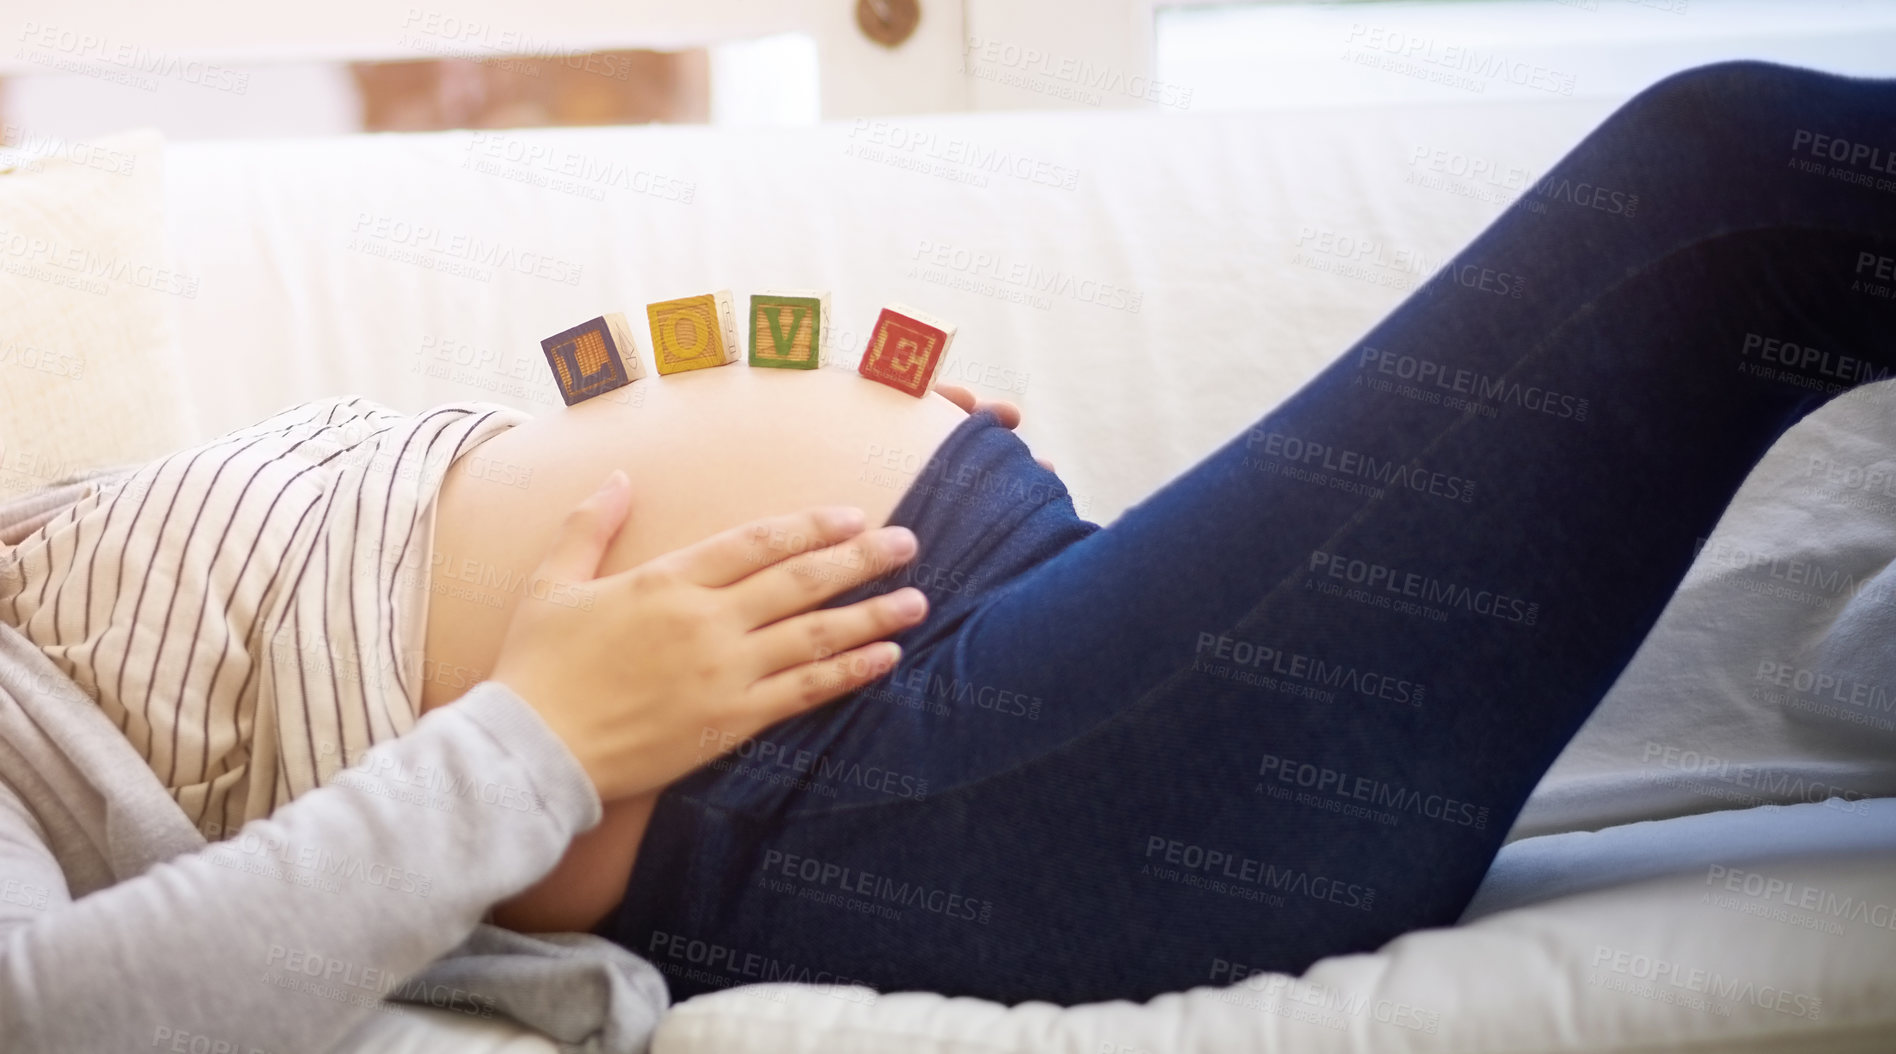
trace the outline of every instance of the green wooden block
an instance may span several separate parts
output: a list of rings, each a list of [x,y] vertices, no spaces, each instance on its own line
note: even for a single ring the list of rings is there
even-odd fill
[[[756,367],[799,369],[815,369],[827,362],[822,333],[829,313],[829,294],[825,291],[767,291],[751,295],[749,311],[749,366]]]

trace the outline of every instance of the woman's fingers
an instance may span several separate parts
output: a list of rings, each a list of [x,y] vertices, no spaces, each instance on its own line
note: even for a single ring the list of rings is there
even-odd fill
[[[826,658],[897,633],[924,620],[928,602],[921,590],[908,587],[841,608],[820,610],[785,619],[753,632],[746,641],[753,652],[759,679],[803,663]]]
[[[976,403],[976,411],[985,410],[993,413],[1003,427],[1012,430],[1018,427],[1022,419],[1022,411],[1017,404],[1003,400]]]
[[[933,389],[968,414],[972,414],[977,404],[976,396],[971,390],[963,386],[947,384],[939,384]]]
[[[750,690],[749,699],[754,708],[755,727],[743,733],[748,734],[781,720],[808,710],[868,684],[888,673],[900,658],[901,648],[892,642],[882,641],[824,659],[793,667],[756,682]]]
[[[860,535],[865,524],[862,509],[842,506],[826,506],[754,521],[718,534],[654,560],[647,566],[671,570],[694,584],[710,587],[724,587],[793,557]]]
[[[807,610],[858,585],[879,578],[914,557],[918,541],[908,528],[896,526],[866,532],[837,545],[800,555],[772,566],[730,587],[738,610],[755,628]]]
[[[630,502],[630,481],[622,470],[615,469],[595,492],[569,512],[559,529],[551,548],[535,571],[535,579],[563,583],[586,582],[596,578],[601,560],[626,518]]]
[[[999,400],[983,402],[969,389],[961,386],[943,384],[934,389],[970,415],[984,409],[994,414],[999,424],[1008,429],[1016,429],[1022,421],[1022,412],[1019,406],[1011,401]],[[1037,463],[1049,471],[1055,471],[1053,464],[1046,458],[1036,458]]]
[[[941,384],[933,389],[970,415],[983,409],[992,412],[1003,427],[1010,429],[1018,428],[1023,414],[1017,404],[1005,400],[981,401],[972,390],[959,385]]]

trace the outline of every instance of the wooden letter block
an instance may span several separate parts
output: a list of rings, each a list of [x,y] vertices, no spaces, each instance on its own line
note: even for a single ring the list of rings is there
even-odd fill
[[[891,304],[882,310],[873,328],[859,367],[860,374],[918,398],[924,397],[931,388],[957,329],[951,324],[900,304]]]
[[[647,310],[654,346],[654,357],[657,370],[661,375],[723,365],[736,361],[740,353],[730,290],[648,304]]]
[[[797,369],[816,369],[826,361],[822,329],[829,317],[829,300],[827,291],[765,291],[750,297],[749,326],[749,366]]]
[[[643,367],[624,314],[614,313],[596,318],[544,340],[541,344],[566,404],[570,406],[624,386],[643,376]]]

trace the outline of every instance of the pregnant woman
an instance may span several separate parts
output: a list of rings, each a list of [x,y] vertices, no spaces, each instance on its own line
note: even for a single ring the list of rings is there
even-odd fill
[[[931,606],[888,681],[735,744],[711,736],[705,752],[737,751],[653,797],[616,802],[532,902],[510,906],[519,926],[593,927],[658,964],[676,997],[744,982],[817,977],[1007,1001],[1135,999],[1212,982],[1214,959],[1294,972],[1325,955],[1374,949],[1404,931],[1456,921],[1533,786],[1627,664],[1751,466],[1785,429],[1841,390],[1896,370],[1896,194],[1823,176],[1858,143],[1896,150],[1896,85],[1741,63],[1678,74],[1625,105],[1429,283],[1289,400],[1103,530],[1077,518],[1059,480],[993,419],[841,376],[723,368],[649,381],[637,408],[601,400],[494,435],[479,451],[534,471],[524,493],[451,473],[440,498],[437,547],[497,567],[531,566],[566,508],[613,467],[628,470],[649,511],[612,548],[605,569],[625,567],[736,520],[817,500],[853,503],[918,535],[920,554],[879,588],[919,587]],[[428,620],[428,653],[451,666],[487,670],[506,626],[507,610],[438,598]],[[1766,341],[1823,350],[1824,359],[1768,357]],[[1613,193],[1638,202],[1632,216],[1588,204]],[[1380,496],[1341,485],[1382,471]],[[914,473],[888,486],[891,459]]]
[[[262,575],[255,604],[275,613],[264,672],[274,706],[245,710],[250,671],[179,665],[165,578],[77,560],[99,538],[198,522],[148,474],[119,492],[150,491],[114,527],[110,502],[73,518],[20,565],[5,614],[100,700],[201,827],[265,816],[382,740],[490,678],[544,708],[553,682],[525,646],[554,605],[521,602],[565,515],[615,470],[629,475],[636,511],[589,576],[632,568],[756,516],[817,503],[854,505],[893,529],[800,569],[839,608],[886,592],[878,624],[810,633],[775,669],[904,627],[888,678],[749,735],[707,719],[694,740],[705,766],[660,790],[598,783],[606,814],[537,885],[495,907],[494,920],[522,931],[593,930],[657,964],[675,997],[752,981],[814,979],[1056,1004],[1151,995],[1212,982],[1214,961],[1286,971],[1458,918],[1528,794],[1639,646],[1741,481],[1778,435],[1837,392],[1896,370],[1896,194],[1850,177],[1896,146],[1896,84],[1736,63],[1678,74],[1627,103],[1415,295],[1290,399],[1105,529],[1078,519],[1062,485],[997,418],[841,374],[720,368],[640,381],[626,399],[601,398],[537,420],[448,412],[369,424],[404,436],[388,495],[281,480],[263,491],[320,513],[324,533],[258,532],[265,563],[296,551],[294,588]],[[156,691],[236,702],[181,722],[137,707]],[[451,457],[438,494],[400,481],[409,449]],[[160,631],[101,636],[93,611],[157,619]],[[565,743],[640,733],[624,721],[562,728]],[[903,567],[864,585],[864,562],[885,558]],[[583,582],[543,591],[581,606]],[[418,545],[428,573],[404,579]]]

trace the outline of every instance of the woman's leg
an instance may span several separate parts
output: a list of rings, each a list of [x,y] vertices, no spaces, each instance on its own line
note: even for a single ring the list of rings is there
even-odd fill
[[[893,687],[781,725],[661,797],[624,904],[603,928],[665,969],[677,995],[757,980],[844,980],[1012,1000],[1134,998],[1230,979],[1229,965],[1297,971],[1323,955],[1372,949],[1406,930],[1455,921],[1531,788],[1630,659],[1748,470],[1783,430],[1835,393],[1896,368],[1896,83],[1854,81],[1755,63],[1682,73],[1632,100],[1364,340],[1275,411],[1106,530],[1093,533],[1004,434],[963,428],[894,517],[915,517],[928,559],[932,519],[978,503],[996,533],[935,549],[936,564],[987,583],[931,587],[934,614],[913,637]]]

